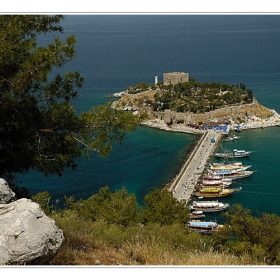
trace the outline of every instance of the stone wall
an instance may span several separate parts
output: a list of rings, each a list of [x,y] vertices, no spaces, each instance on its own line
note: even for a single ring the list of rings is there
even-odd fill
[[[151,113],[152,117],[161,120],[163,120],[166,124],[171,122],[172,120],[172,123],[176,123],[179,121],[183,121],[184,124],[192,123],[194,115],[193,113],[178,113],[169,109],[167,109],[163,112],[153,112]]]
[[[251,118],[265,118],[273,115],[272,114],[271,111],[257,102],[255,102],[248,104],[232,106],[225,107],[201,114],[185,113],[179,113],[172,111],[169,109],[162,112],[152,112],[152,117],[162,120],[166,123],[170,123],[172,119],[172,123],[176,123],[179,121],[183,121],[184,124],[194,123],[205,122],[213,120],[221,121],[231,119],[235,121],[239,119],[242,121],[246,121],[246,119]]]
[[[189,75],[188,73],[180,72],[172,72],[170,73],[164,73],[163,75],[164,85],[174,84],[173,85],[180,83],[187,82],[189,81]]]

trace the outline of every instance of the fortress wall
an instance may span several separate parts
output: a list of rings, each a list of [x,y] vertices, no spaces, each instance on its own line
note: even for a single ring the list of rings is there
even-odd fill
[[[255,102],[253,103],[226,107],[217,109],[213,111],[207,112],[202,114],[184,113],[180,113],[172,111],[169,109],[162,112],[153,112],[154,117],[162,120],[166,123],[168,123],[172,120],[173,123],[177,123],[177,121],[184,121],[184,124],[204,122],[216,119],[219,120],[228,120],[229,118],[234,119],[241,118],[239,119],[243,120],[251,116],[264,117],[258,115],[261,105]],[[272,113],[267,109],[267,115]],[[264,114],[264,111],[261,112]]]
[[[164,73],[163,75],[164,85],[174,84],[173,85],[180,83],[187,82],[189,81],[189,75],[188,73],[180,72],[172,72],[170,73]]]

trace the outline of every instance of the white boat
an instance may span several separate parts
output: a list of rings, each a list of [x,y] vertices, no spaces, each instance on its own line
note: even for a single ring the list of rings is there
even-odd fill
[[[233,141],[234,139],[233,138],[228,136],[229,137],[227,137],[223,140],[227,142],[229,141]]]
[[[202,211],[194,211],[190,213],[190,219],[201,219],[205,218],[205,216]]]
[[[241,136],[232,135],[234,136],[229,136],[224,139],[224,141],[232,141],[237,140],[241,138]]]
[[[188,227],[190,231],[197,232],[202,234],[206,234],[209,235],[213,233],[218,231],[220,227],[221,228],[223,227],[216,222],[214,221],[191,221],[189,222],[188,223]]]
[[[219,158],[237,158],[248,157],[251,153],[251,151],[247,151],[243,150],[234,149],[231,151],[226,151],[222,153],[215,153],[214,155]]]
[[[244,171],[251,167],[251,165],[243,166],[242,162],[225,163],[221,162],[223,163],[218,163],[208,164],[210,165],[210,169],[214,171],[219,170],[231,170]]]
[[[232,180],[225,179],[221,178],[215,180],[211,179],[207,179],[205,177],[202,181],[201,187],[207,187],[211,186],[224,187],[224,188],[228,187],[232,184]]]
[[[193,201],[193,203],[190,207],[190,210],[192,210],[206,212],[218,212],[226,210],[230,205],[227,203],[224,204],[224,203],[217,201]]]
[[[248,177],[253,174],[254,171],[244,170],[245,171],[229,170],[215,170],[217,171],[208,170],[208,175],[206,176],[212,177],[210,176],[214,176],[217,178],[218,175],[218,178],[228,178],[233,180],[238,179],[244,178]]]

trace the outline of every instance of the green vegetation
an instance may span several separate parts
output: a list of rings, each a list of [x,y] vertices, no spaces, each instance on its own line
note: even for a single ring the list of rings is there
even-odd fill
[[[127,89],[129,94],[135,94],[149,90],[155,90],[157,88],[156,85],[149,84],[142,82],[144,83],[140,83],[134,86],[129,86]]]
[[[274,214],[262,214],[257,217],[252,215],[250,211],[239,205],[233,205],[229,210],[223,214],[225,220],[224,227],[210,236],[203,235],[189,231],[186,226],[190,212],[183,202],[179,202],[166,189],[153,191],[144,197],[144,206],[137,205],[135,195],[127,192],[125,188],[112,192],[108,187],[104,187],[97,193],[86,199],[75,200],[74,197],[65,198],[65,208],[55,210],[49,206],[50,197],[47,192],[40,193],[32,197],[58,225],[64,231],[65,241],[53,263],[63,265],[71,264],[90,265],[94,264],[95,260],[102,260],[100,264],[156,265],[280,265],[280,217]]]
[[[198,82],[194,79],[190,79],[190,82],[180,83],[173,85],[168,85],[158,84],[160,91],[155,97],[154,110],[158,110],[171,109],[178,112],[183,112],[202,113],[210,111],[229,105],[228,106],[245,103],[251,103],[253,100],[253,95],[252,90],[246,88],[245,84],[236,85],[232,85],[221,83],[204,83]]]
[[[92,152],[104,156],[108,155],[113,141],[122,141],[126,133],[133,132],[135,128],[141,121],[142,116],[138,117],[124,112],[111,109],[109,104],[98,107],[78,115],[71,104],[72,100],[78,97],[78,91],[82,86],[83,80],[78,71],[62,73],[61,67],[74,58],[76,38],[72,35],[63,41],[58,38],[51,39],[47,46],[39,46],[37,40],[38,35],[42,36],[47,33],[63,32],[60,22],[64,16],[26,15],[1,15],[0,19],[1,33],[0,48],[1,52],[0,61],[0,102],[1,106],[0,115],[1,122],[0,127],[0,176],[8,181],[9,185],[14,188],[14,177],[16,173],[22,173],[35,169],[47,175],[51,173],[61,174],[65,168],[76,168],[75,160],[83,154],[87,156]],[[61,73],[57,74],[59,68]]]
[[[110,154],[112,141],[122,141],[126,133],[133,131],[143,118],[120,111],[111,109],[109,103],[77,115],[71,103],[77,96],[83,80],[78,71],[56,74],[66,63],[75,57],[75,36],[70,36],[63,41],[56,37],[47,46],[38,46],[37,36],[53,32],[63,32],[60,22],[64,16],[22,15],[1,15],[0,20],[1,30],[0,51],[0,102],[1,106],[0,115],[0,176],[6,179],[12,188],[15,173],[22,173],[35,169],[47,175],[51,173],[62,175],[64,168],[76,168],[75,160],[82,155],[88,157],[90,152],[105,156]],[[264,214],[260,217],[253,217],[249,211],[237,206],[225,217],[228,221],[223,230],[210,237],[190,232],[186,226],[188,219],[188,208],[182,203],[178,201],[166,190],[157,190],[145,196],[143,208],[137,205],[135,195],[128,193],[124,188],[113,193],[105,186],[96,194],[87,199],[80,199],[76,201],[74,197],[65,198],[65,208],[58,209],[50,203],[51,198],[48,192],[39,193],[31,198],[40,204],[45,213],[55,220],[58,226],[63,229],[65,241],[53,263],[62,265],[75,264],[85,265],[94,263],[96,259],[101,259],[101,264],[118,264],[163,265],[174,264],[233,265],[264,264],[264,260],[270,264],[279,264],[280,228],[279,216]],[[159,87],[163,92],[157,96],[152,109],[159,110],[170,108],[179,111],[199,112],[242,102],[251,103],[253,98],[252,91],[246,89],[244,83],[234,87],[222,84],[201,84],[192,79],[187,83],[165,86],[160,83],[155,87],[143,83],[131,88],[131,93]],[[17,190],[17,194],[26,196],[27,190]],[[220,88],[224,93],[219,96]]]
[[[203,113],[227,106],[252,103],[253,99],[253,94],[252,90],[246,88],[245,84],[241,83],[237,85],[231,85],[224,83],[214,83],[216,82],[207,83],[197,82],[194,78],[190,78],[189,82],[179,83],[175,85],[164,85],[162,81],[155,85],[141,83],[134,86],[128,87],[128,93],[134,94],[150,90],[158,89],[158,93],[155,96],[155,100],[146,102],[152,105],[152,110],[162,111],[166,109],[170,109],[177,112],[182,112]]]

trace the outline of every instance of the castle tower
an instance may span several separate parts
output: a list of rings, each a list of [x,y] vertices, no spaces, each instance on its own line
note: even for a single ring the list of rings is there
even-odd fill
[[[170,73],[163,73],[164,85],[174,84],[173,85],[180,83],[188,82],[189,80],[189,75],[188,73],[180,72],[172,72]]]

